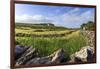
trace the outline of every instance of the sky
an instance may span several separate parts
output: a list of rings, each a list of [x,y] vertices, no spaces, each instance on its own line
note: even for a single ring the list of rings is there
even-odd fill
[[[84,23],[85,23],[89,21],[93,21],[94,23],[94,12],[95,8],[89,8],[77,7],[61,6],[54,6],[40,5],[24,4],[15,4],[15,23],[19,23],[17,22],[24,23],[32,23],[30,24],[34,23],[32,24],[45,23],[51,23],[57,26],[62,26],[70,28],[79,28],[81,24],[82,25]]]

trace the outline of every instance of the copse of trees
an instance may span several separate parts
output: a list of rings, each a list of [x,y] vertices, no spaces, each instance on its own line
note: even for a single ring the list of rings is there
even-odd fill
[[[86,22],[88,23],[84,23],[81,25],[81,29],[88,30],[95,30],[95,24],[91,21]]]

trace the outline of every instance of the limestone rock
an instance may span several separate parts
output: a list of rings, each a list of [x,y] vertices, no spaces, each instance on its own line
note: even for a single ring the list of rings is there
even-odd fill
[[[26,65],[29,64],[57,64],[61,63],[61,62],[65,57],[65,53],[63,49],[60,49],[56,51],[52,54],[48,56],[42,57],[37,57],[33,58],[26,63]]]
[[[46,57],[38,57],[34,58],[27,62],[26,65],[35,64],[51,64],[50,58]]]
[[[49,56],[49,57],[53,57],[52,58],[51,62],[55,64],[60,63],[61,63],[61,62],[65,57],[65,53],[63,49],[62,48],[58,50]]]
[[[93,61],[93,50],[90,46],[86,46],[86,47],[81,48],[81,50],[77,52],[76,53],[71,55],[71,61],[74,62],[89,62]]]
[[[19,65],[24,64],[32,58],[36,57],[37,53],[38,54],[36,49],[31,47],[30,47],[23,53],[25,54],[21,54],[23,55],[16,61],[16,66]]]
[[[26,51],[29,47],[28,46],[24,46],[16,45],[15,48],[15,60],[16,60]]]

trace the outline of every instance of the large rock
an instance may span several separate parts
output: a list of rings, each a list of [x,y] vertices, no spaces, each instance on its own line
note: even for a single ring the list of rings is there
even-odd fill
[[[60,49],[56,51],[52,54],[48,56],[42,57],[36,57],[27,62],[26,65],[29,64],[27,65],[34,64],[58,64],[62,62],[63,59],[64,61],[65,57],[65,53],[63,49]]]
[[[92,62],[93,60],[93,48],[89,46],[87,46],[82,48],[81,49],[81,50],[77,52],[76,53],[71,55],[71,62]]]
[[[51,61],[49,57],[38,57],[34,58],[27,62],[26,65],[37,64],[51,64]]]
[[[16,66],[23,64],[24,64],[31,59],[37,56],[38,54],[36,49],[31,47],[29,47],[21,56],[16,62]]]
[[[88,45],[92,47],[94,47],[95,50],[95,31],[91,31],[87,30],[88,31],[83,31],[83,33],[87,38],[88,39],[87,44]]]
[[[29,47],[28,46],[24,46],[16,45],[15,48],[15,60],[16,60],[26,51]]]
[[[56,64],[58,64],[62,62],[65,58],[65,53],[63,49],[62,48],[58,50],[54,52],[54,53],[49,56],[49,57],[53,58],[51,60],[51,63]]]

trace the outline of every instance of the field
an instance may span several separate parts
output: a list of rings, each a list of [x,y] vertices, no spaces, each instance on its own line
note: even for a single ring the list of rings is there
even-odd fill
[[[71,29],[63,27],[53,26],[42,25],[28,24],[20,24],[16,23],[15,28],[15,35],[16,35],[15,37],[16,45],[29,46],[31,46],[38,49],[40,57],[41,56],[47,56],[49,55],[60,48],[63,48],[65,51],[67,55],[73,54],[74,53],[79,50],[80,50],[81,47],[86,46],[87,42],[87,39],[85,35],[84,36],[80,29]]]

